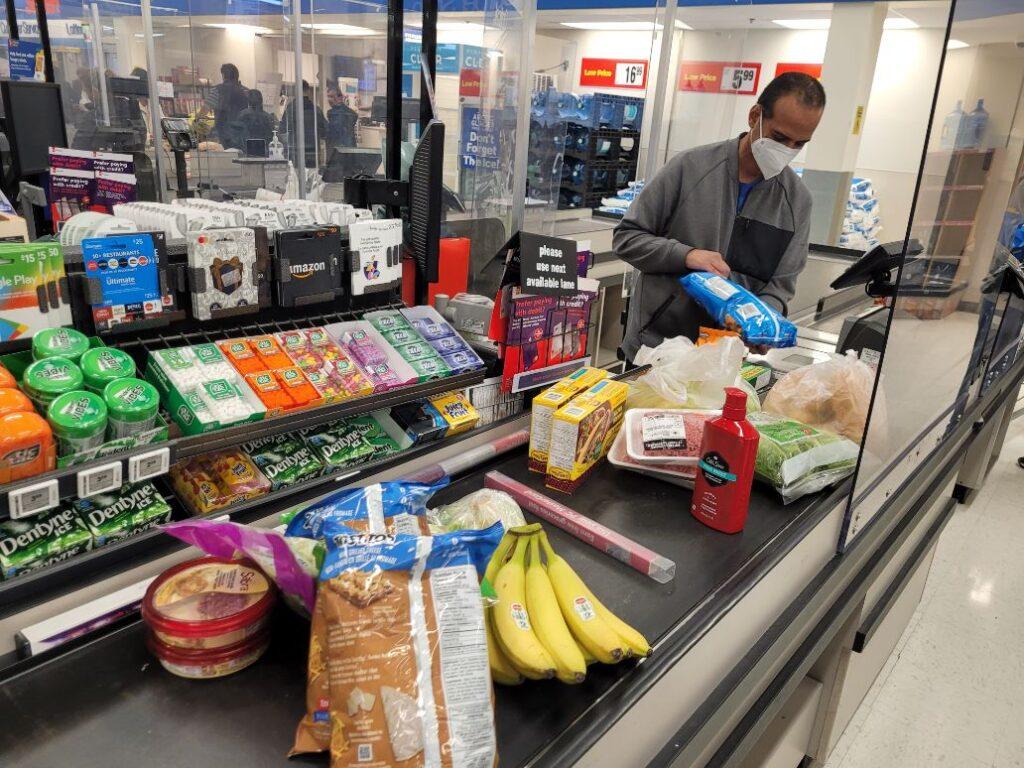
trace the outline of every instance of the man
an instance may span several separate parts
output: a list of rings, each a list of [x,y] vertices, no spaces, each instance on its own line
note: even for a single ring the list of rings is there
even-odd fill
[[[248,139],[258,139],[263,141],[265,146],[269,146],[274,132],[275,124],[274,117],[265,111],[262,92],[256,89],[252,89],[247,92],[248,104],[247,108],[240,113],[232,128],[232,135],[229,143],[225,145],[246,151]]]
[[[328,102],[331,106],[326,116],[328,123],[328,142],[330,147],[356,147],[356,125],[359,115],[347,105],[345,98],[337,89],[328,89]]]
[[[232,137],[232,129],[241,112],[249,106],[248,97],[248,90],[240,82],[240,74],[237,66],[231,63],[225,63],[220,68],[222,83],[214,88],[211,97],[211,105],[214,109],[214,134],[225,148]]]
[[[713,320],[681,289],[678,278],[692,271],[708,271],[725,277],[747,288],[784,314],[794,293],[797,278],[806,264],[811,196],[789,164],[812,137],[825,107],[825,92],[818,81],[804,73],[781,74],[766,87],[748,114],[749,131],[737,138],[684,151],[668,162],[645,187],[614,232],[615,253],[640,272],[633,292],[622,349],[628,362],[633,360],[641,345],[654,347],[667,337],[683,335],[696,339],[700,325],[713,326]]]
[[[304,79],[302,85],[303,121],[305,168],[314,168],[318,167],[319,141],[327,137],[329,126],[323,111],[313,103],[313,87]],[[283,135],[288,146],[290,159],[298,166],[296,131],[296,99],[292,99],[286,107],[279,125],[279,132]]]

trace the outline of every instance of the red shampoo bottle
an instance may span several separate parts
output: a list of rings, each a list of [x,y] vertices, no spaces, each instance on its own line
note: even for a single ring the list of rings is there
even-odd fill
[[[691,512],[695,518],[712,528],[725,533],[735,533],[742,530],[746,522],[759,437],[757,430],[746,418],[746,393],[738,388],[725,388],[726,397],[722,416],[707,422],[704,431],[701,458],[696,478]]]

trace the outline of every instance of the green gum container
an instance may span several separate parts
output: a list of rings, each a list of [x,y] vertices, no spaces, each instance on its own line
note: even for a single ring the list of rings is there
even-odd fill
[[[66,358],[52,357],[31,364],[26,368],[22,380],[22,388],[44,415],[50,403],[59,396],[68,392],[83,389],[83,377],[80,369],[74,362]]]
[[[79,363],[84,379],[85,388],[90,391],[102,396],[107,384],[119,378],[131,378],[136,376],[136,365],[130,355],[116,348],[104,347],[95,347],[88,350],[83,354]]]
[[[75,455],[96,448],[104,443],[108,420],[108,410],[103,398],[93,392],[79,390],[62,394],[51,402],[47,411],[47,419],[58,441],[60,456]]]
[[[111,439],[126,437],[145,432],[154,426],[159,406],[159,396],[157,390],[149,382],[136,378],[122,378],[113,381],[106,385],[103,395],[109,414],[108,433]]]
[[[36,333],[32,339],[32,358],[37,361],[57,357],[68,359],[76,363],[91,346],[87,335],[73,329],[60,327],[56,328],[44,329]]]

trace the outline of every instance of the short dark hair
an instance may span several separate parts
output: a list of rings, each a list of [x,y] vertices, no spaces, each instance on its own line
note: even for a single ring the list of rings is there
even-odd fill
[[[226,63],[221,66],[220,70],[222,77],[225,81],[230,81],[234,82],[239,80],[240,74],[237,66],[231,63]]]
[[[758,98],[757,103],[762,106],[763,114],[767,117],[772,117],[775,103],[780,98],[788,94],[793,94],[802,105],[814,109],[824,109],[826,102],[825,90],[817,79],[808,74],[801,72],[785,72],[772,80],[764,89]]]
[[[263,108],[263,95],[261,91],[257,89],[250,89],[247,94],[247,98],[250,108],[255,109]]]

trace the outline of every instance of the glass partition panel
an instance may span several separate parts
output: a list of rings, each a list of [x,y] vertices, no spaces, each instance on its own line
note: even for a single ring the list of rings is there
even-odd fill
[[[878,512],[887,495],[908,477],[958,420],[982,388],[987,370],[994,377],[1015,358],[1020,335],[1020,301],[1008,298],[1002,276],[1009,256],[1016,264],[1012,249],[1020,221],[1020,177],[1022,142],[1021,91],[1024,84],[1024,53],[1017,43],[1024,34],[1024,21],[982,0],[960,0],[955,5],[941,75],[935,95],[923,162],[911,208],[908,253],[902,268],[853,497],[846,542],[855,537]],[[884,315],[877,326],[884,330]]]

